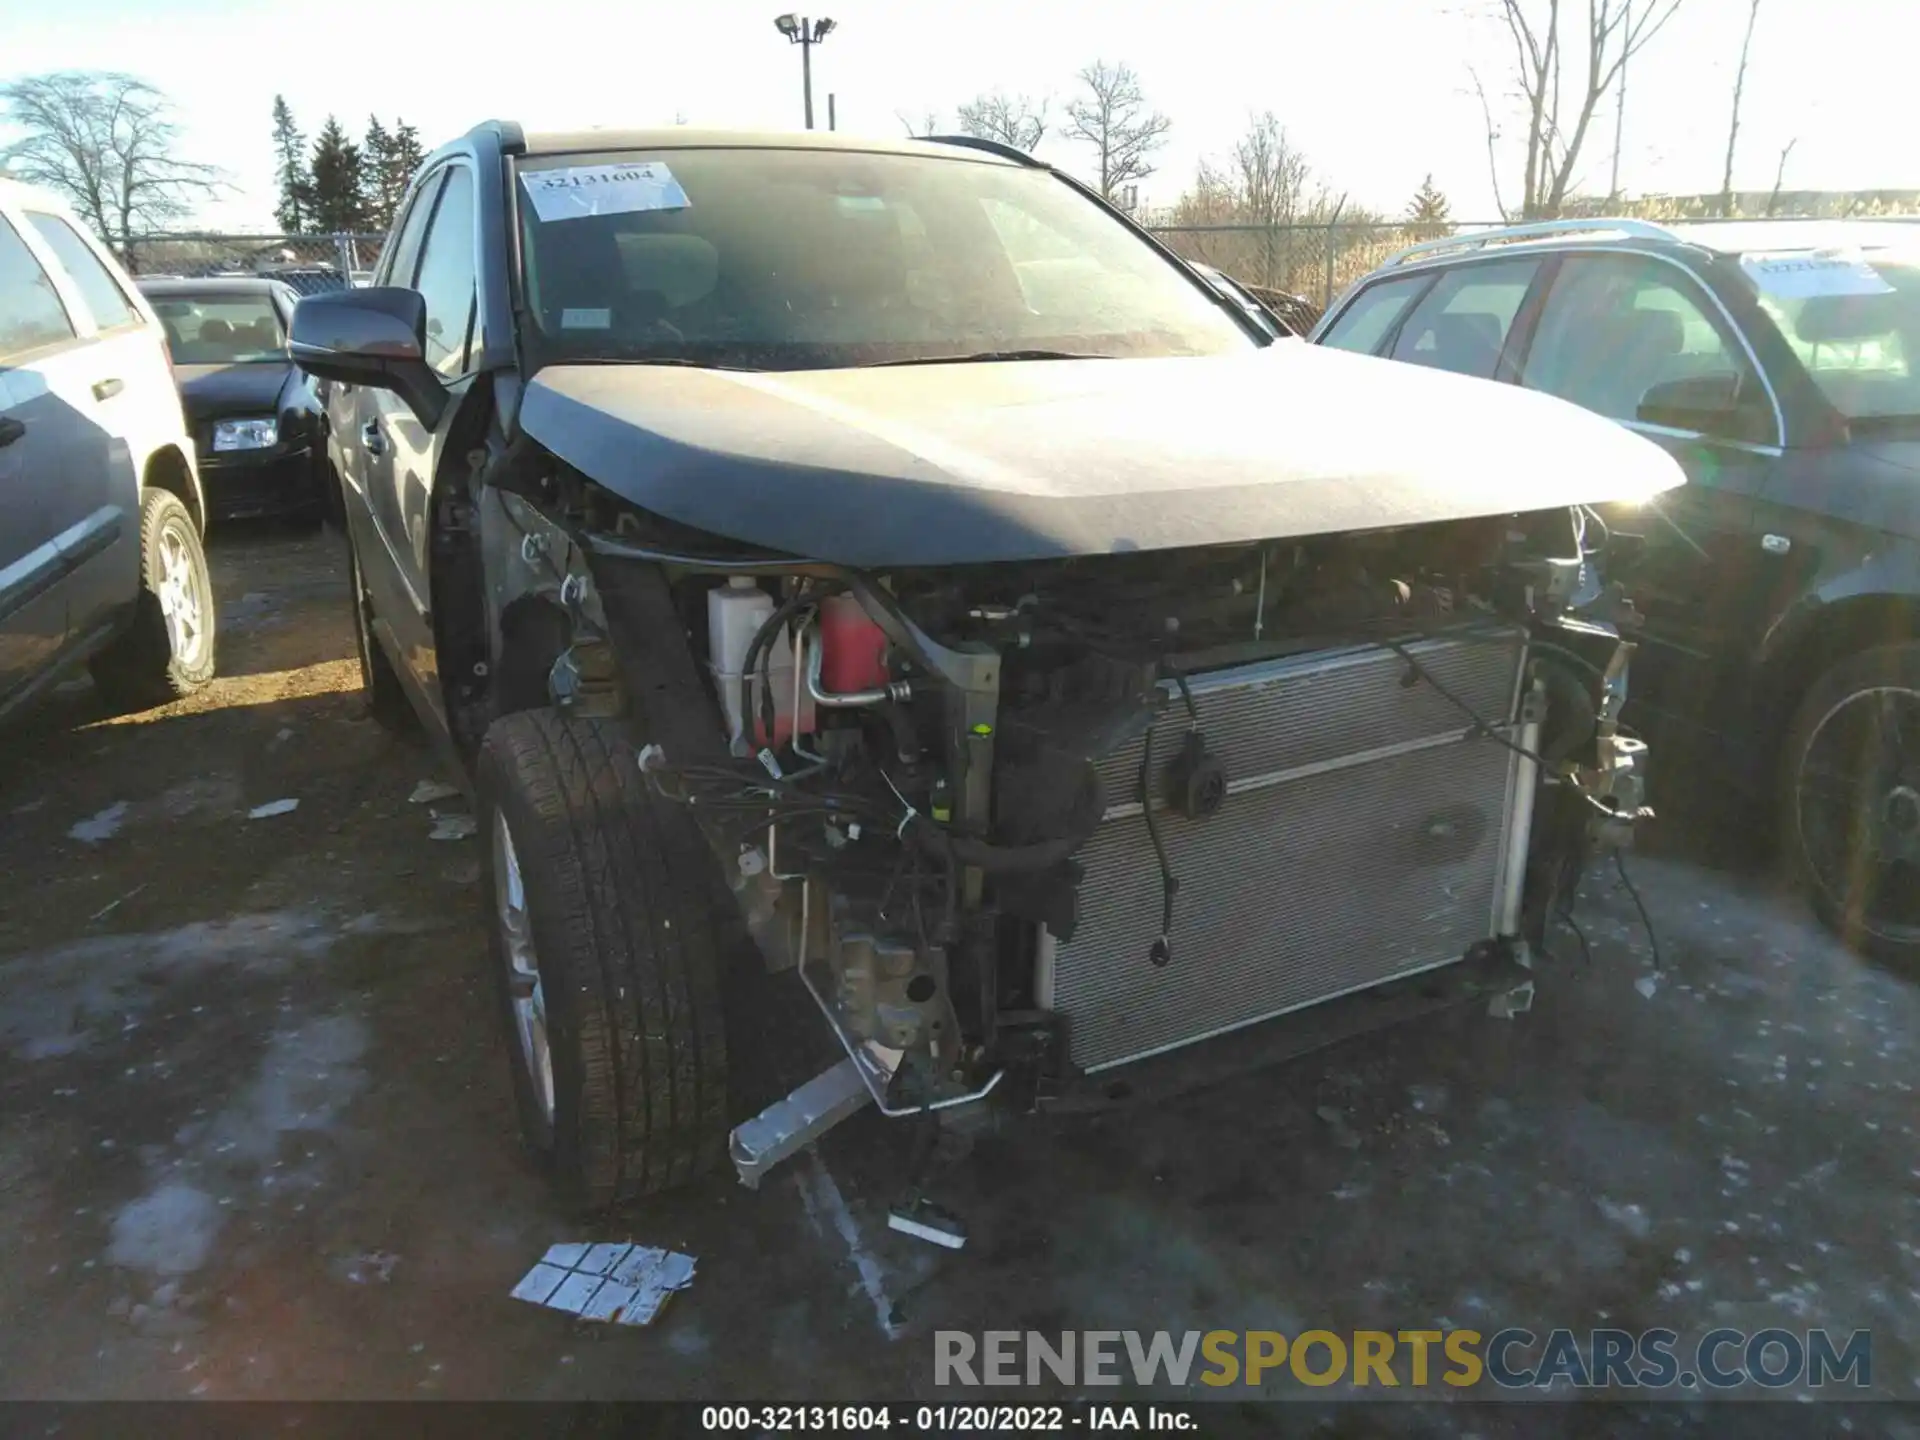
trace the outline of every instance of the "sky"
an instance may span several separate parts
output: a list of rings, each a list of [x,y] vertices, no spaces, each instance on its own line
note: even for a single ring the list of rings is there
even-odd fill
[[[800,54],[773,27],[779,0],[623,0],[330,0],[0,0],[0,79],[60,69],[123,69],[160,86],[177,106],[180,157],[221,166],[231,189],[196,215],[200,228],[257,231],[272,228],[271,101],[283,93],[309,136],[331,112],[358,134],[370,113],[414,123],[429,147],[488,117],[517,119],[529,129],[669,126],[801,128]],[[1480,0],[974,0],[819,0],[838,27],[813,53],[818,124],[834,92],[840,130],[900,136],[901,116],[942,115],[986,89],[1055,97],[1056,114],[1082,66],[1095,59],[1129,63],[1173,128],[1141,199],[1171,202],[1203,158],[1225,156],[1254,113],[1272,110],[1330,190],[1373,209],[1398,214],[1429,172],[1459,219],[1497,219],[1484,126],[1469,74],[1476,67],[1497,97],[1512,64],[1507,40]],[[1788,189],[1920,188],[1920,152],[1911,118],[1920,0],[1760,0],[1735,171],[1735,188],[1766,190],[1789,141]],[[1732,79],[1751,0],[1685,0],[1676,18],[1630,69],[1620,183],[1628,195],[1718,190]],[[1610,106],[1598,116],[1583,157],[1583,189],[1607,192],[1615,129]],[[1051,135],[1041,156],[1085,175],[1086,149]],[[1502,162],[1507,198],[1518,188],[1516,155]]]

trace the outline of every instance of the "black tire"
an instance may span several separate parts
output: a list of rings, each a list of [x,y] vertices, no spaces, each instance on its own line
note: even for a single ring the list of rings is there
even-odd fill
[[[139,525],[140,591],[130,625],[89,662],[97,692],[117,714],[168,704],[203,687],[214,677],[216,665],[216,607],[201,535],[183,501],[169,492],[151,488],[142,494]],[[183,618],[182,600],[191,610],[191,618]]]
[[[371,603],[366,593],[356,547],[349,532],[346,538],[349,566],[349,601],[356,651],[368,715],[383,728],[396,735],[411,736],[418,732],[418,721],[402,682],[388,657],[371,630]]]
[[[512,1055],[516,1102],[526,1143],[569,1200],[590,1210],[683,1184],[719,1166],[728,1152],[727,1059],[720,986],[721,935],[716,861],[688,818],[651,793],[639,776],[633,746],[617,723],[568,719],[544,708],[505,716],[490,727],[480,752],[477,781],[492,964]],[[551,1069],[552,1109],[548,1114],[533,1054],[516,1017],[514,967],[503,899],[509,888],[500,829],[509,834],[524,897],[519,931],[531,937],[539,1000]]]
[[[1875,958],[1904,965],[1920,965],[1920,643],[1870,649],[1841,660],[1818,679],[1802,703],[1787,734],[1781,766],[1781,834],[1786,860],[1819,918],[1850,945]]]

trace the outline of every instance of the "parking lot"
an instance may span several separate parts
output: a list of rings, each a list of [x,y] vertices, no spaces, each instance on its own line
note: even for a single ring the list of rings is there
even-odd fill
[[[862,1115],[754,1193],[725,1176],[607,1220],[561,1214],[514,1146],[507,1068],[483,968],[476,840],[431,838],[462,802],[409,803],[431,761],[363,719],[344,601],[340,541],[233,529],[213,546],[223,628],[220,681],[180,705],[107,723],[81,681],[7,735],[0,767],[0,1048],[0,1333],[0,1395],[8,1397],[895,1397],[932,1395],[933,1330],[1621,1327],[1871,1329],[1875,1393],[1920,1399],[1920,1109],[1914,1103],[1920,988],[1839,948],[1753,867],[1716,867],[1677,821],[1632,868],[1658,930],[1661,970],[1612,871],[1594,873],[1581,912],[1591,960],[1563,933],[1530,1012],[1509,1020],[1460,1009],[1157,1104],[1033,1121],[974,1141],[941,1182],[973,1230],[965,1251],[943,1252],[885,1229],[906,1138]],[[552,1241],[630,1239],[697,1256],[697,1279],[652,1328],[593,1331],[507,1297],[517,1279]]]

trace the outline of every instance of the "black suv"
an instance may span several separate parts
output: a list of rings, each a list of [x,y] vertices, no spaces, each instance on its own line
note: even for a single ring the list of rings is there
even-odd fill
[[[1610,534],[1609,575],[1628,580],[1643,619],[1629,719],[1659,736],[1664,781],[1706,773],[1777,805],[1777,837],[1823,919],[1871,953],[1910,959],[1920,954],[1920,576],[1920,223],[1775,221],[1668,227],[1629,219],[1526,225],[1421,244],[1397,256],[1344,294],[1311,335],[1318,343],[1548,392],[1617,420],[1669,449],[1690,481],[1639,512],[1607,509],[1592,518]]]

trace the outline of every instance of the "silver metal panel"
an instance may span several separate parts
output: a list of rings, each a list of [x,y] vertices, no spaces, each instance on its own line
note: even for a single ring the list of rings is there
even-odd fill
[[[1162,880],[1138,804],[1118,805],[1078,857],[1086,868],[1076,936],[1053,947],[1053,1006],[1068,1018],[1071,1059],[1089,1071],[1120,1064],[1456,959],[1495,928],[1513,810],[1514,755],[1495,738],[1467,738],[1468,721],[1429,684],[1402,685],[1407,662],[1390,651],[1369,651],[1222,671],[1192,685],[1209,745],[1241,784],[1215,816],[1194,822],[1155,806],[1174,872],[1179,879],[1170,965],[1155,968],[1147,956],[1160,927]],[[1448,690],[1507,732],[1518,694],[1522,641],[1427,641],[1413,651]],[[1105,765],[1112,801],[1137,798],[1140,745]],[[1156,770],[1176,754],[1185,708],[1177,702],[1163,714],[1154,746]]]
[[[1392,650],[1373,647],[1259,663],[1193,677],[1188,684],[1210,749],[1221,761],[1236,788],[1259,779],[1425,740],[1462,735],[1470,724],[1461,710],[1428,683],[1403,684],[1409,669],[1406,660]],[[1405,647],[1437,682],[1476,713],[1496,722],[1511,718],[1515,704],[1521,637],[1517,632],[1482,631],[1473,639],[1424,640]],[[1136,812],[1143,738],[1110,756],[1101,766],[1111,813]],[[1169,700],[1154,738],[1156,767],[1175,756],[1187,719],[1184,704],[1169,685]]]

